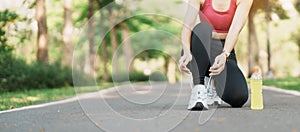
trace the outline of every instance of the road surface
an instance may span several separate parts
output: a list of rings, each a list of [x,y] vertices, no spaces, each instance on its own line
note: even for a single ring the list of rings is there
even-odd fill
[[[79,96],[75,98],[54,102],[50,104],[43,104],[18,110],[6,111],[0,112],[0,130],[6,132],[46,131],[49,132],[72,132],[76,131],[81,132],[116,131],[142,131],[166,131],[181,132],[185,131],[194,132],[215,132],[219,131],[226,132],[238,132],[242,131],[249,132],[259,131],[300,132],[300,96],[264,89],[264,110],[259,111],[250,109],[250,98],[243,108],[230,108],[226,103],[218,107],[214,106],[207,111],[189,111],[186,109],[190,92],[189,85],[185,84],[169,84],[158,82],[157,83],[145,84],[124,85],[97,92],[85,94]]]

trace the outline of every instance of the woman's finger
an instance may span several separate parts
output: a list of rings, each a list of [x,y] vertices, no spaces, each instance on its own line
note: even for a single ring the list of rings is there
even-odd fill
[[[185,65],[186,66],[191,60],[187,58],[183,61],[183,65]]]
[[[186,69],[182,69],[182,71],[188,74],[190,74],[190,70]]]
[[[190,70],[185,66],[182,66],[181,69],[183,72],[190,74]]]
[[[211,67],[210,67],[209,71],[217,70],[218,69],[222,67],[223,66],[225,65],[223,64],[215,64]]]
[[[185,66],[182,64],[179,65],[180,69],[184,69]]]
[[[185,73],[190,74],[191,73],[190,70],[184,70]]]
[[[222,64],[216,71],[217,73],[221,73],[224,69],[224,64]]]
[[[224,64],[222,65],[220,65],[222,66],[217,69],[211,70],[209,71],[211,71],[210,76],[217,75],[218,75],[224,70],[225,66]]]
[[[210,70],[213,69],[217,69],[222,66],[220,65],[223,63],[220,63],[220,59],[218,57],[216,58],[214,63],[210,69]]]

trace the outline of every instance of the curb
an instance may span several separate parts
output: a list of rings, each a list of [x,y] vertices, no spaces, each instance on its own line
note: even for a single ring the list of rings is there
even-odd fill
[[[296,96],[300,96],[300,92],[298,91],[292,90],[288,90],[274,87],[270,86],[263,86],[263,89],[266,90],[278,92],[292,95]]]

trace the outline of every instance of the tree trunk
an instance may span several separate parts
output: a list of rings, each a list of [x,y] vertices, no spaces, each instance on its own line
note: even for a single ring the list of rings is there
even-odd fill
[[[110,36],[112,47],[112,53],[114,56],[113,55],[113,60],[114,64],[112,65],[114,72],[118,73],[119,71],[118,55],[117,49],[118,47],[117,37],[116,28],[112,26],[115,26],[113,25],[109,25],[112,27]],[[109,21],[113,23],[114,20],[113,19],[115,13],[114,13],[113,9],[111,10],[110,11],[110,15],[109,19],[110,19]]]
[[[176,81],[176,73],[175,75],[176,71],[176,63],[175,62],[172,58],[172,57],[167,58],[169,59],[167,66],[168,64],[167,73],[168,82],[171,83],[175,83]]]
[[[102,44],[100,46],[102,55],[101,53],[101,59],[103,63],[103,74],[102,79],[104,82],[108,82],[109,80],[108,67],[107,69],[108,60],[107,45],[107,44],[105,37],[102,41]],[[99,11],[101,11],[99,14],[100,14],[100,35],[103,36],[104,36],[104,26],[103,15],[103,11],[102,13],[101,8],[102,8],[100,0],[95,1],[97,2]]]
[[[110,38],[111,40],[112,48],[112,52],[114,56],[113,57],[113,61],[114,63],[113,68],[114,72],[118,73],[119,71],[119,61],[118,63],[119,57],[118,57],[119,55],[117,51],[118,46],[117,37],[116,29],[114,26],[111,30]]]
[[[252,73],[252,69],[257,61],[258,61],[257,55],[258,49],[258,43],[257,36],[255,28],[254,20],[254,16],[256,11],[255,10],[251,10],[248,17],[248,42],[249,46],[248,49],[248,77],[250,77]]]
[[[131,42],[130,37],[129,29],[127,24],[126,23],[122,23],[122,32],[121,30],[122,34],[123,43],[122,50],[124,55],[125,67],[126,68],[130,70],[131,70],[130,62],[133,61],[130,59],[133,59],[133,54]]]
[[[65,0],[64,3],[64,16],[63,33],[63,37],[64,47],[62,64],[65,66],[70,66],[71,68],[72,64],[73,48],[72,34],[73,30],[73,24],[71,15],[72,9],[72,0]]]
[[[94,61],[96,57],[95,55],[94,46],[95,46],[94,41],[95,41],[94,38],[94,21],[93,17],[94,13],[94,0],[89,0],[88,13],[88,32],[89,48],[89,62],[87,70],[88,74],[93,75],[91,76],[95,76],[94,71]]]
[[[107,53],[107,44],[105,39],[103,39],[101,49],[102,50],[101,59],[103,62],[103,76],[102,80],[105,82],[108,82],[109,80],[109,76],[107,66],[108,61],[107,56],[108,58]]]
[[[266,4],[267,2],[266,15],[266,23],[267,29],[266,27],[267,42],[267,46],[268,60],[267,58],[268,62],[267,64],[268,64],[267,76],[268,78],[272,78],[273,76],[272,70],[271,67],[271,57],[270,42],[270,22],[271,18],[270,13],[271,13],[270,6],[270,2],[269,0],[265,0],[267,1]]]
[[[45,0],[36,0],[36,19],[38,24],[38,28],[37,45],[37,61],[42,63],[45,65],[49,64],[48,63],[48,41],[47,26],[46,9],[45,4]]]

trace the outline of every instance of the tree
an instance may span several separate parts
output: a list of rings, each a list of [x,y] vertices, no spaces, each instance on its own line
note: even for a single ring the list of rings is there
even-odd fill
[[[296,32],[292,34],[291,39],[297,44],[298,48],[298,57],[300,61],[300,29],[296,29],[298,30]],[[297,0],[295,3],[296,10],[297,10],[299,14],[300,12],[300,0]]]
[[[72,0],[64,0],[64,21],[63,28],[62,32],[63,36],[64,47],[62,64],[66,66],[72,66],[73,47],[72,35],[73,29],[73,24],[71,15],[72,11]]]
[[[124,56],[125,68],[129,68],[130,71],[131,69],[130,64],[130,60],[133,59],[133,51],[131,41],[130,35],[130,31],[128,21],[125,21],[120,24],[122,40],[123,40],[122,51]],[[130,3],[126,0],[123,0],[122,3],[119,3],[122,5],[121,10],[119,14],[121,16],[124,18],[129,17],[131,12],[130,13],[129,7],[131,6],[127,3]]]
[[[300,29],[296,29],[299,31],[294,32],[291,37],[291,39],[295,42],[298,47],[298,58],[300,61]]]
[[[300,13],[300,0],[297,0],[295,3],[296,10]]]
[[[116,27],[112,27],[115,25],[110,25],[112,28],[110,32],[110,36],[112,47],[112,53],[114,54],[113,58],[113,62],[115,63],[112,67],[115,72],[118,73],[119,71],[118,55],[117,48],[118,48],[117,35],[116,31],[117,29]],[[109,12],[110,14],[109,21],[113,22],[114,20],[115,13],[114,9],[110,9]]]
[[[256,30],[254,22],[254,17],[257,10],[255,6],[253,6],[250,11],[248,18],[248,49],[248,77],[250,77],[252,73],[252,69],[257,61],[255,60],[255,56],[257,56],[258,52],[258,42],[257,37]]]
[[[164,58],[166,62],[165,63],[165,69],[167,77],[169,83],[175,83],[176,81],[176,75],[175,77],[176,73],[176,63],[172,57],[168,55],[169,56],[165,56]]]
[[[270,43],[270,22],[271,18],[270,14],[271,12],[270,8],[271,10],[270,5],[270,0],[267,0],[266,9],[266,28],[267,42],[267,46],[268,60],[268,64],[267,62],[268,67],[267,72],[268,70],[267,75],[267,77],[270,78],[272,78],[273,75],[271,67],[271,58]]]
[[[108,60],[107,46],[107,42],[105,38],[102,41],[102,43],[100,47],[101,49],[101,59],[103,63],[103,74],[102,79],[104,82],[108,82],[109,81],[108,66],[107,68]],[[100,18],[100,35],[103,36],[104,30],[104,25],[103,14],[104,16],[102,9],[101,11],[102,5],[102,4],[100,0],[96,0],[96,2],[97,2],[100,13],[99,12]]]
[[[94,29],[94,21],[93,17],[94,13],[94,0],[89,0],[88,7],[88,33],[89,49],[89,54],[88,61],[86,63],[86,70],[87,68],[86,72],[91,75],[94,76],[94,60],[96,56],[95,55],[94,47],[95,45],[95,41],[94,34],[95,36]]]
[[[128,26],[127,23],[122,23],[121,26],[122,30],[121,28],[121,31],[123,42],[122,50],[123,52],[125,64],[125,68],[127,68],[131,69],[130,66],[130,60],[133,59],[133,53],[130,37],[130,31]]]
[[[259,64],[259,56],[258,54],[259,50],[259,46],[256,33],[254,21],[255,15],[260,11],[264,12],[266,15],[266,24],[267,26],[266,31],[267,37],[266,39],[267,43],[268,59],[268,72],[270,72],[271,71],[270,64],[271,59],[270,46],[271,45],[269,41],[270,36],[269,35],[268,25],[271,20],[270,15],[272,12],[277,14],[281,19],[285,19],[288,18],[286,11],[282,8],[282,4],[277,0],[254,0],[253,4],[248,17],[248,47],[248,77],[250,77],[252,73],[252,69],[255,64],[257,64],[261,65],[263,64]]]
[[[7,28],[11,23],[15,23],[16,21],[19,17],[15,12],[11,12],[7,9],[3,11],[0,11],[0,21],[1,19],[0,26],[0,68],[3,68],[3,64],[6,64],[8,60],[11,60],[12,58],[12,53],[14,49],[14,47],[8,44],[7,43],[7,37],[9,33],[10,32],[6,30],[9,28]]]
[[[45,0],[36,0],[36,18],[38,25],[38,30],[37,47],[37,60],[45,65],[49,64],[48,63],[48,40],[47,27],[46,10],[45,4]]]

